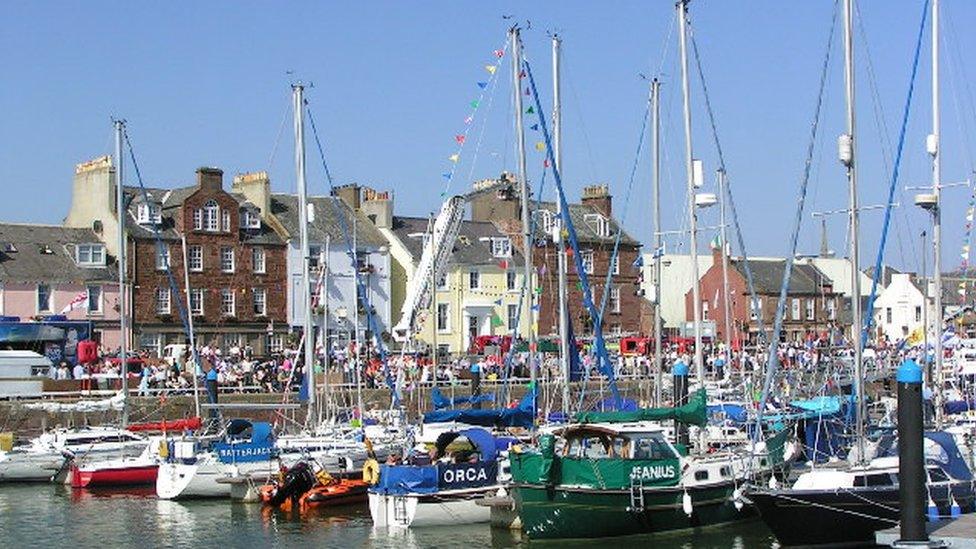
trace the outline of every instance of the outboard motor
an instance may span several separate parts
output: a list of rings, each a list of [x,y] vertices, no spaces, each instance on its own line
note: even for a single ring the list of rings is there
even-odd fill
[[[300,462],[286,472],[282,481],[271,498],[268,503],[276,507],[280,505],[290,498],[296,501],[307,492],[314,487],[317,481],[314,472],[309,464],[305,462]]]

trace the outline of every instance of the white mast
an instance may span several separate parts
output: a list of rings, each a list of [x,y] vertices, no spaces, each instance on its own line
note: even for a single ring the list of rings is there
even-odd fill
[[[363,420],[361,370],[360,356],[361,350],[359,309],[360,301],[358,279],[358,241],[357,237],[358,229],[358,220],[357,213],[353,208],[353,224],[352,245],[353,249],[352,268],[352,272],[354,288],[354,301],[353,306],[355,335],[354,333],[355,351],[353,361],[356,372],[357,396],[357,404],[360,408],[360,419]],[[395,390],[399,391],[398,385]]]
[[[303,320],[304,366],[308,389],[309,423],[313,426],[317,424],[315,379],[314,370],[314,342],[309,270],[308,211],[305,165],[304,128],[304,85],[299,83],[292,86],[293,94],[295,148],[295,160],[299,207],[299,233],[302,262],[301,284],[302,288],[299,294],[302,299],[301,309],[304,313]]]
[[[661,82],[655,77],[651,83],[652,124],[653,180],[654,233],[653,240],[653,302],[654,324],[654,358],[655,391],[654,406],[662,406],[662,395],[663,371],[661,308],[660,303],[661,295],[661,261],[660,250],[662,245],[660,199],[660,88]]]
[[[937,429],[941,429],[943,424],[942,395],[944,383],[942,334],[944,329],[943,324],[941,270],[941,209],[940,205],[941,189],[940,113],[939,64],[939,0],[932,0],[932,133],[929,137],[928,149],[932,159],[932,170],[933,192],[935,199],[933,214],[934,265],[933,271],[935,290],[935,366],[936,370],[934,391]]]
[[[703,387],[704,379],[704,370],[702,346],[700,288],[697,246],[697,215],[695,199],[696,190],[693,157],[689,81],[688,74],[687,43],[687,4],[689,0],[679,0],[676,5],[678,20],[682,76],[682,83],[685,139],[686,143],[685,158],[688,200],[688,211],[690,226],[690,250],[692,269],[692,302],[695,344],[694,365],[699,385]]]
[[[532,275],[533,271],[532,258],[532,240],[529,201],[529,190],[527,182],[527,174],[523,125],[521,79],[522,51],[519,27],[514,27],[510,31],[513,51],[512,60],[512,70],[514,101],[516,120],[516,134],[518,153],[521,211],[523,231],[524,287],[524,298],[523,303],[529,310],[530,327],[528,326],[529,339],[528,358],[531,380],[534,387],[537,380],[536,349],[536,336],[534,325],[535,313],[532,306],[534,299]]]
[[[128,304],[126,286],[126,246],[125,225],[126,215],[123,176],[123,136],[125,124],[125,120],[114,120],[115,132],[116,190],[116,203],[118,223],[118,269],[120,332],[120,346],[119,357],[123,405],[121,423],[123,428],[128,427],[128,397],[128,322],[127,318]]]
[[[328,334],[329,309],[328,298],[329,266],[329,252],[331,237],[330,233],[326,233],[325,247],[320,258],[320,267],[322,270],[322,284],[319,296],[319,303],[322,308],[321,326],[320,330],[322,345],[324,378],[323,385],[323,393],[327,408],[331,407],[332,399],[329,381],[329,370],[330,364]]]
[[[567,285],[567,266],[564,242],[562,235],[562,224],[560,216],[559,221],[554,224],[556,234],[553,235],[557,253],[559,318],[560,364],[563,381],[562,402],[563,413],[570,413],[570,383],[571,375],[570,348],[567,309],[566,305]],[[561,82],[560,75],[561,53],[561,38],[555,33],[552,37],[553,94],[553,149],[555,169],[563,176],[563,165],[561,159],[561,138],[562,134],[561,111]],[[561,201],[556,200],[557,212],[561,217]]]
[[[192,376],[193,380],[195,413],[197,417],[201,417],[201,413],[198,386],[198,357],[197,353],[192,311],[190,305],[190,283],[188,265],[188,257],[186,237],[184,232],[181,236],[183,268],[184,276],[187,321],[189,334],[190,354],[193,361],[193,372]]]
[[[728,244],[727,235],[726,206],[727,193],[726,186],[726,175],[724,168],[718,170],[720,217],[720,229],[723,289],[723,310],[725,341],[725,350],[724,354],[726,363],[725,367],[731,372],[731,344],[732,338],[730,312],[731,304],[729,294],[728,266],[729,260],[728,253],[730,249]]]
[[[859,254],[858,203],[856,169],[855,108],[855,82],[853,40],[853,0],[844,0],[845,62],[845,84],[847,133],[841,136],[839,142],[840,159],[846,167],[849,186],[850,253],[852,293],[852,336],[854,352],[854,388],[855,392],[857,461],[862,464],[865,458],[864,433],[864,409],[862,349],[862,320],[859,263]]]

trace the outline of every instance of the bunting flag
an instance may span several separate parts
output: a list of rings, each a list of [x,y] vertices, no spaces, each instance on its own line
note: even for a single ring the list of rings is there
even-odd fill
[[[502,49],[498,49],[493,51],[494,55],[498,58],[502,58],[504,55],[505,51]]]
[[[533,124],[533,125],[529,127],[534,131],[538,131],[539,127],[539,125],[537,124]]]
[[[465,135],[461,134],[455,135],[455,139],[458,144],[463,144],[465,141]]]
[[[509,264],[507,260],[501,260],[499,263],[499,267],[504,270],[506,270],[509,268]]]
[[[529,106],[525,112],[527,114],[532,114],[535,112],[533,106]]]
[[[540,141],[535,144],[535,146],[536,150],[541,152],[545,150],[545,143],[541,141]]]
[[[495,305],[500,306],[501,306],[503,302],[504,301],[500,298],[493,302]]]
[[[497,65],[485,65],[485,70],[487,70],[490,74],[494,75],[497,69]]]
[[[444,172],[446,173],[442,173],[442,177],[446,179],[450,179],[451,177],[451,173],[449,172]]]
[[[473,109],[477,109],[479,106],[480,102],[478,100],[475,100],[471,101],[470,105]]]
[[[543,167],[546,168],[550,167],[550,163],[548,158],[546,158],[543,163]]]
[[[525,95],[528,96],[532,95],[531,94],[531,90],[528,86],[525,91]]]
[[[450,156],[449,159],[451,162],[456,163],[459,161],[459,154],[455,153]]]
[[[488,86],[488,82],[478,82],[477,84],[480,89],[484,90]]]
[[[535,293],[538,295],[542,295],[543,291],[543,289],[542,287],[539,287],[535,288]]]
[[[540,276],[545,275],[547,272],[547,266],[544,262],[539,268],[539,272]]]
[[[465,118],[464,122],[466,125],[470,125],[473,120],[473,116],[469,116]]]
[[[490,322],[492,327],[500,327],[504,325],[504,323],[500,317],[493,311],[490,318]]]

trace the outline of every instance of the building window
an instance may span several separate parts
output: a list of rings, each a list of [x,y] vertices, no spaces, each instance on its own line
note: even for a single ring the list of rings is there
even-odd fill
[[[552,211],[544,209],[539,209],[537,212],[539,224],[542,230],[547,236],[553,236],[554,216]]]
[[[600,214],[585,214],[584,219],[593,229],[600,238],[609,238],[610,234],[610,223],[607,218]]]
[[[236,296],[234,291],[229,288],[221,289],[221,316],[234,316],[235,314]]]
[[[622,328],[620,324],[615,324],[611,326],[610,332],[613,337],[620,337],[622,334]]]
[[[246,208],[241,210],[241,216],[240,227],[247,229],[256,229],[260,228],[260,216],[256,211]]]
[[[45,312],[49,312],[52,310],[51,287],[46,284],[37,284],[37,313]]]
[[[203,271],[203,248],[199,245],[191,245],[188,249],[188,256],[189,269],[190,271],[199,272]]]
[[[190,294],[190,310],[192,315],[197,316],[204,316],[204,289],[191,289]]]
[[[494,257],[507,258],[512,256],[512,244],[510,239],[506,237],[502,238],[491,238],[492,253]]]
[[[267,340],[267,354],[276,354],[281,352],[284,348],[284,334],[269,334]]]
[[[238,334],[225,334],[223,337],[223,347],[226,352],[230,352],[231,350],[236,348],[238,355],[242,347],[243,338],[241,334],[237,333]]]
[[[811,298],[806,300],[805,319],[811,321],[815,320],[815,299]]]
[[[449,314],[450,308],[448,303],[437,303],[437,314],[436,323],[438,332],[445,333],[450,331],[450,324],[449,322],[450,318]]]
[[[230,232],[231,224],[230,212],[226,210],[222,212],[221,221],[222,232]]]
[[[506,271],[506,289],[509,291],[516,291],[517,287],[517,273],[514,271],[508,270],[510,271]]]
[[[518,304],[507,304],[507,330],[515,330],[518,324],[518,312],[519,307]]]
[[[892,309],[891,307],[887,307],[885,311],[886,321],[887,325],[892,323],[892,315],[893,317]]]
[[[169,245],[158,241],[156,248],[156,270],[167,270],[170,266],[170,252]]]
[[[800,298],[791,298],[791,319],[795,321],[799,321],[801,317],[800,310]]]
[[[161,207],[158,203],[147,203],[139,204],[137,210],[137,222],[141,224],[155,224],[157,225],[161,223]]]
[[[920,306],[915,306],[915,322],[921,322],[922,318],[922,307]]]
[[[609,303],[611,312],[616,313],[620,313],[621,311],[620,290],[619,286],[611,286],[609,296]]]
[[[264,247],[252,247],[252,262],[253,272],[257,274],[262,274],[266,273],[266,259]]]
[[[203,230],[203,211],[199,209],[193,211],[193,226],[194,230]]]
[[[89,314],[101,314],[102,310],[102,287],[97,285],[89,285],[87,288],[87,306]]]
[[[235,259],[234,248],[227,246],[225,246],[220,248],[220,263],[221,271],[225,273],[233,273],[235,270]]]
[[[709,302],[706,298],[702,302],[701,311],[702,309],[702,314],[701,318],[703,319],[707,319],[708,318],[709,306]]]
[[[163,338],[162,334],[156,333],[149,334],[144,334],[140,335],[140,349],[151,352],[155,357],[159,357],[163,348]]]
[[[474,290],[480,289],[480,275],[479,271],[475,270],[471,270],[468,274],[469,284],[469,289]]]
[[[320,246],[309,246],[308,259],[309,269],[316,269],[321,263],[321,256],[322,254]]]
[[[829,299],[826,303],[827,316],[829,320],[836,320],[836,303],[834,299]]]
[[[252,296],[253,314],[256,316],[266,316],[267,312],[266,289],[262,288],[254,288],[252,291]]]
[[[443,273],[437,280],[437,290],[448,290],[447,279],[447,273]]]
[[[612,274],[617,275],[620,273],[619,264],[620,266],[620,257],[618,252],[617,254],[613,254],[611,265]]]
[[[171,309],[170,288],[157,288],[155,298],[155,309],[157,315],[167,315],[171,313]]]
[[[593,250],[581,250],[581,260],[583,267],[584,272],[587,274],[594,274],[594,254]]]
[[[203,229],[212,232],[217,232],[219,229],[220,209],[216,201],[210,200],[203,206]]]
[[[76,261],[79,266],[105,266],[105,249],[103,244],[79,244],[76,248]]]

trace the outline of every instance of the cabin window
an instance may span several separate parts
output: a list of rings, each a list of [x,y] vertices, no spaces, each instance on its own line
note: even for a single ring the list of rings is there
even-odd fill
[[[855,482],[855,486],[876,487],[892,486],[892,481],[889,473],[879,473],[877,474],[872,474],[856,477]]]
[[[699,470],[701,471],[696,471],[694,477],[696,481],[705,481],[709,479],[709,471],[707,470]]]
[[[654,460],[674,458],[674,453],[669,445],[662,439],[658,437],[643,437],[634,440],[634,459],[645,459]]]
[[[732,476],[731,472],[731,468],[727,466],[722,466],[724,467],[721,467],[719,472],[721,477],[728,478]]]
[[[932,468],[928,469],[929,482],[948,482],[949,478],[943,470],[939,468]]]

